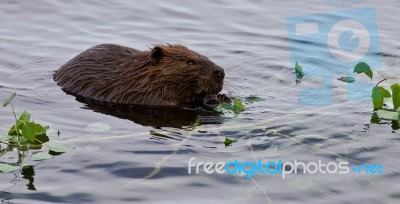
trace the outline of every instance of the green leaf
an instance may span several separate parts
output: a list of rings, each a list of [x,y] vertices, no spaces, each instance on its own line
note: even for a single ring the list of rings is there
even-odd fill
[[[299,65],[297,61],[296,60],[295,69],[295,74],[297,78],[302,78],[304,75],[302,67]]]
[[[400,124],[400,113],[398,116],[398,121]]]
[[[236,97],[234,97],[234,101],[233,106],[235,112],[241,112],[245,110],[246,109],[243,103],[241,103],[239,99]]]
[[[229,103],[224,103],[220,104],[213,109],[218,112],[223,112],[225,110],[232,111],[237,114],[245,110],[245,107],[243,103],[236,97],[234,97],[234,100],[233,105]]]
[[[36,136],[41,135],[46,135],[47,129],[48,128],[41,126],[43,125],[37,124],[35,124],[35,134]]]
[[[228,110],[233,111],[233,106],[229,103],[223,103],[221,104],[220,104],[214,108],[214,111],[219,112],[223,112],[224,110]]]
[[[4,173],[9,173],[14,171],[20,169],[20,166],[13,166],[8,164],[2,163],[0,163],[0,171]]]
[[[238,141],[237,140],[229,139],[231,138],[226,137],[224,141],[225,147],[229,146],[233,143]]]
[[[31,122],[25,123],[27,122],[23,122],[19,123],[19,126],[22,130],[22,136],[27,140],[32,143],[34,142],[36,135],[36,127],[35,123]]]
[[[13,144],[17,146],[20,144],[23,145],[29,145],[28,141],[24,138],[22,137],[14,137],[10,140],[10,144]]]
[[[359,62],[361,63],[358,63],[355,67],[353,72],[358,74],[363,73],[365,73],[372,81],[373,75],[373,73],[369,65],[364,62]]]
[[[392,93],[392,98],[395,112],[400,106],[400,84],[393,84],[391,87]]]
[[[375,86],[372,91],[372,100],[374,105],[374,109],[377,110],[377,109],[381,109],[384,103],[384,99],[386,98],[390,98],[391,96],[390,92],[388,91],[384,88],[380,86]]]
[[[37,153],[33,155],[32,156],[31,158],[36,161],[38,160],[42,160],[52,158],[53,156],[46,152],[40,152],[38,153]]]
[[[15,130],[15,125],[14,125],[9,129],[8,134],[8,135],[15,136],[17,135],[16,128]]]
[[[5,107],[9,105],[12,101],[16,95],[15,91],[14,93],[11,94],[5,101],[3,105],[3,107]]]
[[[30,122],[30,114],[26,111],[24,111],[20,116],[18,120],[18,122],[21,122],[22,121],[27,123]]]
[[[233,101],[233,105],[229,103],[224,103],[220,104],[214,108],[214,111],[219,112],[223,112],[225,110],[232,111],[237,114],[245,110],[245,107],[243,103],[236,97],[234,97]]]
[[[352,77],[342,77],[338,78],[338,80],[348,83],[352,83],[356,81],[356,79]]]
[[[70,147],[58,144],[48,143],[44,144],[49,148],[49,150],[60,153],[63,153],[68,151],[72,149]]]
[[[9,135],[0,134],[0,141],[7,141],[12,139],[14,137]]]
[[[255,96],[250,96],[245,98],[245,102],[250,103],[256,102],[263,101],[263,99],[259,97]]]
[[[398,112],[389,111],[385,110],[379,110],[378,109],[377,114],[380,119],[393,120],[398,120],[398,119],[400,115],[400,113]]]
[[[43,134],[40,134],[35,136],[35,141],[31,144],[35,144],[40,145],[49,141],[49,137],[47,135]]]

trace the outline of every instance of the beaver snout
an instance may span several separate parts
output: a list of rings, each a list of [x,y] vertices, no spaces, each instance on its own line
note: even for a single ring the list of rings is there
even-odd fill
[[[218,80],[223,80],[225,75],[224,71],[225,70],[218,66],[215,66],[213,70],[213,77]]]

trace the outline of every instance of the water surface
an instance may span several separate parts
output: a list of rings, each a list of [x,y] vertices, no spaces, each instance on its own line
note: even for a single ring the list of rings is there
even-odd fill
[[[36,120],[52,125],[49,133],[51,140],[75,147],[72,151],[49,160],[37,161],[26,160],[24,169],[10,174],[0,174],[0,197],[3,202],[18,203],[240,203],[398,203],[400,198],[399,149],[400,144],[398,127],[389,121],[371,125],[372,106],[370,100],[346,101],[346,84],[333,79],[334,100],[332,105],[316,107],[303,106],[298,103],[298,92],[319,82],[305,77],[301,84],[295,84],[286,27],[286,19],[290,17],[348,9],[371,7],[377,10],[380,42],[383,58],[382,72],[392,74],[400,67],[400,31],[397,27],[399,1],[363,1],[357,4],[335,7],[323,1],[230,1],[226,0],[210,1],[111,1],[19,1],[10,0],[2,2],[0,9],[0,99],[4,99],[14,91],[19,94],[13,103],[18,113],[28,109]],[[206,56],[226,69],[227,77],[224,92],[241,97],[253,95],[261,97],[263,101],[247,105],[247,110],[239,115],[227,114],[223,116],[203,116],[200,125],[192,128],[185,124],[183,129],[175,127],[157,127],[97,112],[63,92],[52,80],[53,72],[70,59],[87,48],[100,43],[115,43],[143,50],[156,43],[181,43]],[[385,167],[384,175],[349,174],[345,175],[291,175],[285,180],[278,176],[255,176],[249,180],[241,176],[211,174],[187,175],[187,161],[194,156],[199,161],[228,161],[236,159],[246,161],[294,160],[335,162],[345,160],[355,165],[362,163],[379,163]],[[4,133],[12,123],[12,111],[8,108],[0,108],[0,130]],[[227,149],[223,143],[226,136],[239,140]],[[106,131],[90,131],[90,124],[100,124]],[[155,136],[152,132],[164,134],[169,137]],[[63,132],[58,139],[56,130]]]

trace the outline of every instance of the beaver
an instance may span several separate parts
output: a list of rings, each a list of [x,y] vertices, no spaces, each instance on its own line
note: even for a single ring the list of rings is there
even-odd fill
[[[141,51],[128,47],[112,44],[101,44],[90,48],[73,58],[55,72],[54,79],[58,85],[62,87],[64,91],[70,94],[100,102],[107,102],[115,104],[132,105],[164,106],[185,107],[193,107],[208,103],[212,105],[223,101],[225,102],[231,100],[227,96],[219,94],[223,87],[225,74],[224,69],[214,63],[206,57],[195,52],[180,44],[165,44],[155,45],[147,51]]]

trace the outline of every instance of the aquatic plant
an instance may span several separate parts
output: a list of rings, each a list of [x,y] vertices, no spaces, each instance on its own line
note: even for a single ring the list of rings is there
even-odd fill
[[[16,93],[12,93],[4,102],[3,107],[11,106],[12,112],[16,123],[12,125],[7,134],[0,134],[0,158],[4,157],[5,154],[14,150],[18,153],[18,162],[9,162],[5,163],[0,161],[0,171],[4,173],[12,172],[21,168],[23,162],[26,157],[26,152],[29,150],[40,150],[44,146],[48,148],[48,151],[39,151],[32,154],[31,159],[34,160],[41,160],[45,159],[52,158],[52,155],[57,155],[65,152],[71,149],[70,148],[59,144],[49,143],[49,139],[46,133],[49,128],[50,127],[42,125],[31,120],[31,116],[29,112],[25,111],[17,118],[17,116],[12,102],[16,95]],[[60,134],[59,130],[57,134]]]
[[[239,99],[238,97],[234,97],[233,99],[233,103],[224,103],[220,104],[213,109],[217,112],[222,112],[226,111],[236,113],[234,114],[238,114],[246,110],[245,103],[247,104],[255,102],[262,101],[263,99],[256,96],[250,96],[245,98],[244,99],[244,100]]]
[[[382,75],[383,79],[382,79],[376,84],[372,90],[371,96],[374,110],[379,118],[383,119],[396,120],[400,123],[400,114],[399,110],[400,104],[400,90],[399,77],[395,76],[386,77]],[[373,72],[368,64],[363,62],[359,62],[355,67],[353,72],[359,74],[364,74],[368,76],[372,80],[374,76]],[[383,108],[385,102],[391,98],[392,100],[393,109]],[[383,82],[394,82],[390,84],[390,92],[383,84],[382,86]]]
[[[233,139],[232,139],[228,137],[225,137],[224,143],[225,147],[227,147],[231,145],[233,143],[238,141]]]

